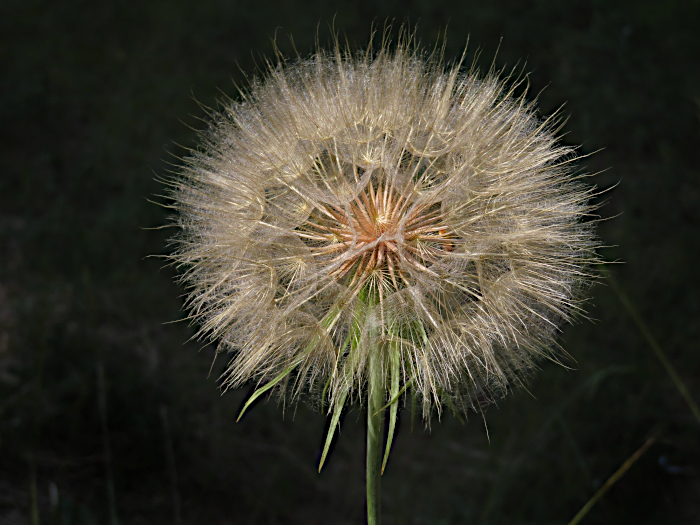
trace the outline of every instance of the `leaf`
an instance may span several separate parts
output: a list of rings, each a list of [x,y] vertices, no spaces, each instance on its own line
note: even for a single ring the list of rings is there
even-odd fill
[[[320,410],[321,412],[325,411],[325,405],[326,395],[333,378],[331,374],[326,382],[322,391],[321,398],[321,403]]]
[[[392,394],[391,400],[378,411],[374,415],[380,411],[384,410],[394,403],[407,389],[412,383],[412,379],[409,379],[399,391],[394,395]],[[400,339],[396,339],[389,343],[389,344],[393,346],[409,344],[404,340]],[[398,360],[396,364],[398,365],[400,360],[400,355],[397,349],[397,353],[396,355]],[[393,361],[391,363],[393,367]],[[393,373],[393,368],[392,369],[392,375]]]
[[[333,379],[333,375],[330,375],[324,386],[321,396],[321,411],[325,411],[325,405],[326,395]],[[341,346],[338,350],[338,357],[342,356],[345,351],[345,349],[351,342],[353,336],[351,332],[345,339]]]
[[[385,452],[382,464],[381,473],[383,474],[387,462],[391,447],[395,430],[398,411],[398,399],[401,394],[408,387],[408,381],[400,392],[399,390],[400,374],[400,352],[396,345],[391,344],[389,348],[390,354],[391,380],[391,393],[392,399],[389,404],[390,408],[389,427]],[[377,412],[380,412],[386,408],[385,406]]]
[[[340,395],[340,397],[336,399],[332,418],[329,427],[318,471],[320,472],[325,461],[334,433],[335,429],[338,425],[341,413],[344,406],[347,395],[347,390],[344,390]]]
[[[392,396],[391,400],[379,410],[372,415],[374,415],[388,408],[395,403],[411,384],[411,379],[404,384],[404,385],[398,392],[395,396]]]
[[[427,344],[428,338],[424,327],[422,322],[418,320],[417,327],[424,345]]]
[[[259,397],[276,385],[293,371],[315,347],[318,341],[318,336],[315,336],[300,355],[294,360],[292,364],[271,381],[264,386],[255,390],[242,409],[236,421],[239,421],[249,406]],[[342,312],[341,308],[337,306],[327,313],[320,323],[324,330],[328,330],[337,320]]]
[[[270,390],[293,371],[302,361],[302,358],[298,358],[289,366],[276,377],[265,385],[255,390],[255,391],[246,402],[239,415],[236,422],[240,420],[246,410],[255,400],[266,392]]]

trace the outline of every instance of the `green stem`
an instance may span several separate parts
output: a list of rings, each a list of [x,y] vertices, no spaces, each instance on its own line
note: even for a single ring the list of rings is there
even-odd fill
[[[382,386],[381,355],[377,349],[372,349],[369,359],[369,375],[367,421],[367,445],[366,468],[367,510],[367,519],[368,525],[381,525],[381,469],[384,413],[383,406],[385,401],[384,390]]]
[[[694,400],[684,382],[667,356],[665,352],[647,326],[643,319],[634,306],[633,302],[627,296],[620,285],[605,266],[601,266],[601,272],[607,279],[615,293],[639,329],[653,351],[662,364],[668,374],[679,392],[686,402],[695,418],[700,424],[700,409]]]
[[[629,469],[646,451],[656,440],[659,436],[661,429],[657,429],[637,451],[629,458],[622,465],[600,488],[588,502],[584,506],[569,523],[568,525],[577,525],[590,510],[602,497]]]

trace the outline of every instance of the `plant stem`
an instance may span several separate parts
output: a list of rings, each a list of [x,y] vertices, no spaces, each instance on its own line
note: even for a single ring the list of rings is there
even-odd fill
[[[620,285],[617,281],[605,266],[601,266],[601,272],[611,285],[613,290],[628,312],[655,354],[662,364],[679,392],[686,402],[696,420],[700,423],[700,409],[692,397],[688,389],[663,349],[652,334],[643,319],[634,306],[633,302],[627,296]]]
[[[382,387],[381,354],[374,348],[370,355],[367,418],[367,445],[366,468],[367,512],[367,525],[381,525],[381,469],[384,413],[383,409],[385,398]]]
[[[584,506],[569,523],[568,525],[577,525],[590,510],[602,497],[629,469],[646,451],[656,440],[660,433],[660,429],[657,429],[637,451],[629,458],[622,465],[600,488],[588,502]]]

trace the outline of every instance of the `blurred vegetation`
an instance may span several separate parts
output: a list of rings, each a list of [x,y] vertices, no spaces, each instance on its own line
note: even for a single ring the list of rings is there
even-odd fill
[[[487,69],[503,36],[495,64],[510,67],[525,59],[532,86],[545,116],[566,101],[568,142],[593,155],[581,163],[589,173],[606,170],[594,179],[607,192],[600,233],[606,259],[623,261],[613,272],[698,402],[700,398],[698,230],[700,226],[700,74],[699,3],[694,1],[438,1],[336,2],[155,0],[151,2],[6,0],[0,6],[0,156],[0,524],[107,524],[359,524],[364,520],[364,419],[358,409],[349,410],[324,472],[316,473],[326,420],[303,405],[283,411],[273,402],[260,402],[236,425],[235,417],[250,390],[219,395],[216,379],[225,362],[220,358],[209,375],[214,350],[188,340],[194,329],[180,321],[183,290],[173,284],[174,270],[147,255],[167,253],[168,230],[145,230],[166,224],[167,211],[146,201],[164,190],[154,178],[194,144],[204,106],[215,106],[221,91],[235,97],[234,81],[241,84],[272,51],[274,37],[284,53],[294,55],[287,33],[302,56],[312,51],[317,33],[327,42],[330,22],[358,47],[366,45],[371,22],[393,18],[419,23],[418,36],[430,45],[449,22],[446,55],[457,58],[470,35],[470,55],[481,48],[480,64]],[[581,522],[585,524],[697,523],[700,512],[700,427],[610,286],[598,285],[592,291],[590,315],[597,320],[565,328],[561,343],[573,357],[569,369],[545,362],[528,390],[517,392],[486,412],[490,443],[478,414],[464,426],[450,415],[411,432],[405,412],[382,484],[385,524],[566,524],[608,477],[662,424],[663,433]]]

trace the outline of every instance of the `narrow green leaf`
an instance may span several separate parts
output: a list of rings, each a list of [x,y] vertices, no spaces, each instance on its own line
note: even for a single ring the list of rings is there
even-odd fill
[[[257,389],[248,400],[242,409],[236,421],[238,422],[249,406],[259,397],[271,389],[292,372],[314,348],[318,342],[318,336],[315,336],[300,355],[294,361],[294,362],[271,381],[262,387]],[[340,316],[342,310],[339,306],[335,306],[322,319],[320,324],[324,330],[328,330],[337,320]]]
[[[418,320],[418,330],[421,336],[421,338],[423,342],[423,344],[427,344],[428,338],[424,327],[422,322]]]
[[[331,376],[330,375],[324,386],[321,396],[321,407],[319,411],[324,412],[326,408],[325,402],[326,403],[325,399],[330,385],[333,377]]]
[[[267,384],[255,390],[243,407],[236,421],[237,422],[239,421],[249,406],[259,397],[271,389],[287,376],[303,361],[299,358],[293,362],[293,363]]]
[[[387,463],[391,447],[395,430],[398,411],[398,399],[400,395],[408,386],[408,382],[404,385],[403,389],[399,392],[400,374],[400,352],[396,345],[390,345],[389,349],[390,353],[391,379],[391,392],[392,400],[389,404],[391,405],[390,409],[389,426],[386,446],[381,471],[382,475]],[[377,412],[384,410],[385,406]]]
[[[318,471],[321,471],[331,444],[335,429],[338,425],[341,413],[344,406],[347,395],[347,390],[344,390],[340,395],[340,397],[336,399],[332,418],[329,427]]]
[[[407,389],[410,385],[412,380],[408,380],[404,385],[398,392],[395,396],[392,397],[390,401],[374,414],[372,415],[375,415],[380,412],[388,408],[396,402],[397,402],[400,397]]]
[[[326,382],[323,389],[321,396],[321,412],[325,411],[326,394],[327,394],[329,388],[333,378],[332,374]],[[353,336],[351,332],[345,339],[341,346],[338,350],[339,360],[343,355],[346,348],[351,342]]]

